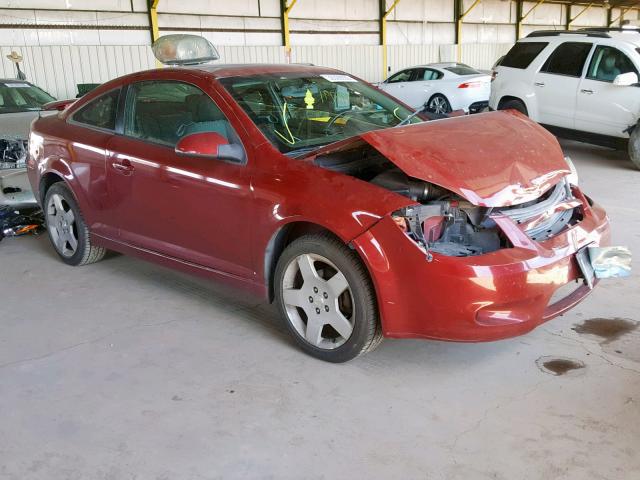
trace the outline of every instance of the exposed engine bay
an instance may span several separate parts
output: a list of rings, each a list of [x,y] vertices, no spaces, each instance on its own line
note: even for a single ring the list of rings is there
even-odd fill
[[[10,205],[14,206],[25,205],[35,205],[36,201],[29,184],[26,172],[26,163],[28,147],[28,140],[17,137],[4,135],[6,136],[0,139],[0,205]]]
[[[316,156],[315,165],[355,177],[407,197],[418,203],[394,213],[393,218],[401,229],[427,252],[429,258],[431,252],[449,256],[461,257],[485,254],[504,248],[511,248],[511,243],[492,218],[495,214],[507,216],[517,223],[532,240],[541,241],[560,233],[566,226],[581,221],[581,202],[574,197],[566,177],[536,200],[513,206],[498,208],[481,207],[444,188],[422,180],[411,178],[373,148],[360,147]]]
[[[28,140],[15,137],[6,137],[0,139],[0,169],[13,168],[20,168],[25,167],[27,155],[27,148]]]

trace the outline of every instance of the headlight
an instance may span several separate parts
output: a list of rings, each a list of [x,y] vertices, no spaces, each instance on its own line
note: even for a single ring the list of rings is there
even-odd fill
[[[578,186],[579,182],[578,172],[577,171],[574,164],[570,158],[571,157],[565,156],[565,160],[571,172],[567,177],[568,182],[573,185]]]

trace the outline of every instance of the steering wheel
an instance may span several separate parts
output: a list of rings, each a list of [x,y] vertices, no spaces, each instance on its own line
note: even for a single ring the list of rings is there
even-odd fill
[[[375,108],[373,109],[350,110],[346,110],[337,114],[328,122],[326,127],[324,133],[328,135],[331,128],[339,118],[341,118],[347,115],[366,114],[375,113],[379,111]]]
[[[352,110],[346,110],[344,111],[339,113],[334,116],[327,124],[324,131],[325,134],[328,135],[330,130],[338,119],[343,117],[347,115],[348,114],[356,112]]]

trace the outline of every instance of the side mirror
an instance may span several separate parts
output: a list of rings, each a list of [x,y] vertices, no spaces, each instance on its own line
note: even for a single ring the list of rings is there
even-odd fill
[[[185,136],[179,140],[175,148],[175,153],[179,155],[188,156],[193,156],[232,161],[238,163],[243,163],[245,160],[245,153],[243,147],[238,144],[229,144],[227,140],[221,135],[215,132],[199,132]]]
[[[638,75],[634,72],[630,72],[622,74],[616,76],[613,81],[613,84],[617,86],[631,86],[636,84],[639,82]]]

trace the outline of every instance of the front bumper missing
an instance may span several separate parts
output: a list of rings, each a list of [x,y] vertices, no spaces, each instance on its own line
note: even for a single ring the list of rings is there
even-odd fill
[[[515,246],[481,255],[465,257],[448,257],[434,253],[432,262],[427,262],[423,251],[399,230],[390,218],[383,219],[353,242],[371,272],[378,296],[384,334],[390,337],[407,338],[412,337],[459,341],[491,341],[523,334],[540,324],[564,313],[585,298],[591,291],[576,259],[577,252],[586,246],[608,246],[610,239],[609,224],[605,212],[596,205],[585,207],[584,220],[549,239],[538,242],[531,240],[511,219],[504,217],[496,221]],[[571,282],[576,282],[576,288],[567,295],[555,300],[554,295],[558,290]]]

